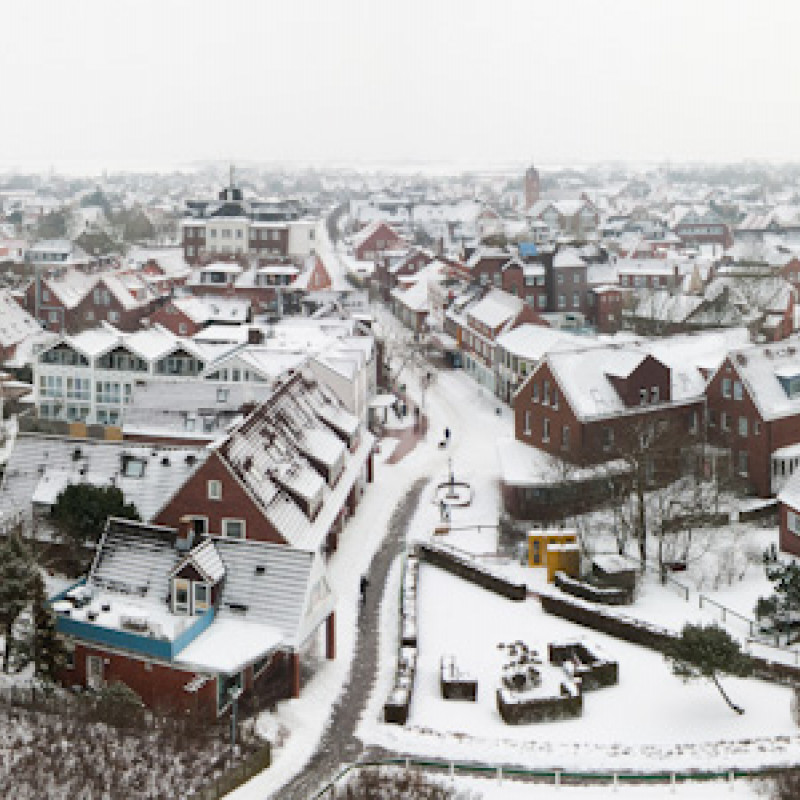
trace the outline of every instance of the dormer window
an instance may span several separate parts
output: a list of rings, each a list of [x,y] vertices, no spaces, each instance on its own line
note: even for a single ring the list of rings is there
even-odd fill
[[[651,391],[651,403],[655,404],[659,402],[659,386],[652,386]]]
[[[172,584],[172,600],[173,612],[177,614],[189,614],[190,588],[190,581],[180,578],[174,578]]]
[[[642,388],[640,391],[640,405],[645,406],[648,400],[648,392],[646,388]]]

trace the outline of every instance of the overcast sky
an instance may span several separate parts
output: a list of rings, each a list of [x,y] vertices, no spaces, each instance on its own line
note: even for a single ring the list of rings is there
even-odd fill
[[[483,166],[532,161],[544,165],[610,160],[655,161],[800,160],[800,2],[796,0],[442,0],[134,0],[17,0],[3,4],[0,56],[0,168],[54,166],[60,170],[182,166],[201,159],[374,165],[407,162]]]

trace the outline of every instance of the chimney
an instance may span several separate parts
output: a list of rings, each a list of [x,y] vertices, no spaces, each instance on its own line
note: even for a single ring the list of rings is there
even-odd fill
[[[248,328],[248,344],[258,345],[259,344],[263,344],[264,336],[263,332],[260,328],[254,327]]]

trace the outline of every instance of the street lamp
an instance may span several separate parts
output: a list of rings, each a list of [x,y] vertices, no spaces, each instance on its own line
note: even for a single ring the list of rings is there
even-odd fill
[[[236,736],[238,712],[238,701],[243,692],[242,687],[235,687],[230,690],[229,695],[232,703],[230,736],[231,740],[231,747],[232,755],[236,745]]]

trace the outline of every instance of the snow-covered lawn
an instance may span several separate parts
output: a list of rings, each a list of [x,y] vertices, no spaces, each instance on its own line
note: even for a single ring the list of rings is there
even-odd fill
[[[729,768],[791,762],[800,758],[800,737],[790,711],[791,690],[756,680],[724,679],[724,684],[733,698],[747,709],[743,717],[732,713],[710,682],[683,683],[671,673],[670,667],[660,654],[604,636],[543,613],[535,600],[514,603],[424,564],[420,574],[418,627],[419,647],[416,683],[407,727],[381,724],[375,703],[369,709],[375,716],[364,721],[360,733],[364,740],[390,749],[445,758],[571,769],[667,770]],[[582,718],[523,726],[507,726],[498,715],[494,698],[503,657],[496,645],[520,639],[544,652],[549,641],[577,638],[596,640],[620,666],[620,685],[586,694]],[[454,654],[460,666],[479,678],[478,703],[441,700],[438,678],[439,660],[443,654]]]

